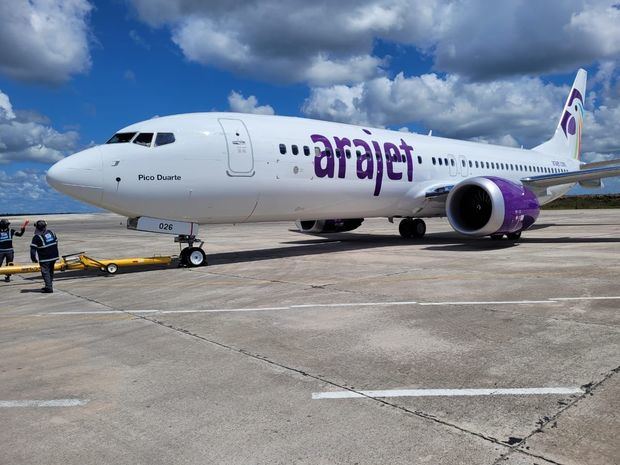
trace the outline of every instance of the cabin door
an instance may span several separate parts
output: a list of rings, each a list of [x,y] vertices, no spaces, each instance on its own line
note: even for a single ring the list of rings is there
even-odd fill
[[[255,175],[252,144],[249,134],[245,125],[240,119],[228,119],[222,118],[218,120],[223,130],[226,139],[228,154],[228,165],[227,174],[230,176],[238,176],[249,177]]]

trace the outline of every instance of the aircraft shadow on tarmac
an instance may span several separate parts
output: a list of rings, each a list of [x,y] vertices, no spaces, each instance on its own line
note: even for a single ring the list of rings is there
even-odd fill
[[[464,237],[452,232],[427,234],[423,239],[409,241],[395,235],[367,234],[354,233],[312,234],[313,238],[283,242],[281,247],[206,254],[210,266],[260,261],[265,260],[308,256],[350,251],[408,246],[423,246],[423,250],[459,252],[490,251],[517,247],[521,244],[569,244],[592,243],[620,243],[620,238],[582,237],[560,237],[542,238],[528,237],[526,232],[518,242],[507,240],[494,241],[488,238],[472,238]],[[70,271],[57,273],[55,277],[57,281],[112,276],[96,271],[88,270],[86,271]],[[178,263],[176,259],[171,266],[159,266],[128,268],[119,269],[117,275],[149,272],[176,268]],[[29,281],[38,281],[42,278],[38,275],[23,278]],[[539,229],[552,226],[557,225],[539,225]]]

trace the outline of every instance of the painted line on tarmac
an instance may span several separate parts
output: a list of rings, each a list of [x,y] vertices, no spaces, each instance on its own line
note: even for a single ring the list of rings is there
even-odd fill
[[[557,300],[523,300],[519,301],[465,301],[443,302],[423,302],[418,305],[425,306],[431,306],[454,305],[508,305],[539,304],[544,304],[557,303]]]
[[[492,305],[522,305],[545,304],[554,304],[569,301],[610,300],[620,300],[620,296],[596,297],[561,297],[544,300],[522,300],[490,301],[453,301],[431,302],[404,301],[372,302],[358,302],[315,304],[297,304],[285,306],[265,307],[235,308],[205,309],[167,310],[146,309],[138,310],[104,310],[82,311],[62,311],[36,314],[35,316],[61,316],[84,315],[128,314],[185,314],[218,313],[253,312],[303,309],[322,308],[367,307],[379,307],[415,305],[423,306]]]
[[[346,391],[318,392],[312,394],[312,399],[316,400],[323,399],[336,399],[363,398],[367,397],[376,398],[403,397],[450,397],[473,396],[500,396],[547,395],[566,395],[583,394],[584,391],[578,387],[542,387],[538,388],[517,388],[483,389],[416,389],[382,390]]]
[[[0,408],[37,407],[73,407],[86,405],[90,400],[74,399],[53,399],[51,400],[0,400]]]

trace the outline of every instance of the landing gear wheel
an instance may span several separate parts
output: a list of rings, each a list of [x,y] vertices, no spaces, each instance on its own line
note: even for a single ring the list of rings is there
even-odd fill
[[[406,218],[400,221],[399,228],[399,232],[402,237],[406,239],[418,239],[424,237],[426,230],[426,226],[424,221],[418,218],[418,219]]]
[[[507,234],[507,238],[510,240],[519,240],[521,236],[522,232],[520,231],[516,232]]]
[[[105,271],[109,274],[113,275],[114,274],[118,271],[118,265],[114,263],[110,263],[105,266]]]
[[[490,236],[491,240],[493,240],[498,241],[503,239],[504,235],[502,234],[494,234]]]
[[[185,254],[182,253],[181,256],[185,263],[189,267],[196,267],[203,266],[207,264],[206,254],[201,248],[197,247],[192,247],[184,249]]]
[[[188,263],[187,257],[189,249],[189,247],[182,249],[179,256],[179,267],[187,266],[187,261]]]

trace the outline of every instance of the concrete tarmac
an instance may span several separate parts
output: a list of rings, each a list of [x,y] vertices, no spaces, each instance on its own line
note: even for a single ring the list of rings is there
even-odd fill
[[[445,219],[429,220],[426,239],[408,242],[398,236],[397,225],[378,219],[366,220],[358,230],[349,233],[309,236],[294,231],[291,223],[220,225],[201,228],[210,266],[201,268],[165,267],[122,269],[112,277],[96,271],[58,273],[53,295],[40,294],[41,276],[17,275],[11,283],[0,282],[0,463],[7,464],[510,464],[619,464],[620,456],[620,210],[546,211],[519,243],[464,238],[452,232]],[[110,214],[46,216],[50,227],[60,236],[62,254],[85,251],[97,258],[178,254],[171,237],[125,230],[123,218]],[[15,240],[17,262],[28,262],[30,233]]]

